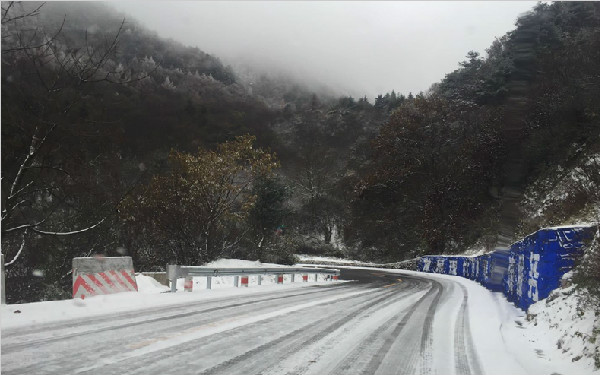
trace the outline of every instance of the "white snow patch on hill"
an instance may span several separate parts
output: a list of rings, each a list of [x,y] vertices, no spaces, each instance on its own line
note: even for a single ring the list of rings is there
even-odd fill
[[[372,267],[381,265],[381,264],[370,262],[362,262],[364,261],[346,259],[334,257],[318,256],[308,255],[296,254],[300,261],[300,264],[309,263],[314,264],[316,263],[324,265],[336,264],[341,265],[367,266],[372,266]]]
[[[525,192],[524,197],[521,204],[527,216],[532,220],[542,220],[542,225],[549,219],[563,221],[568,218],[564,217],[556,217],[560,216],[561,206],[570,201],[577,201],[577,194],[584,193],[593,195],[600,188],[597,184],[597,179],[594,175],[600,166],[600,153],[596,153],[586,157],[580,161],[579,165],[570,169],[566,169],[558,165],[552,170],[546,172],[545,176],[541,177],[529,186]],[[580,213],[586,217],[579,217],[584,220],[594,220],[593,214],[597,213],[593,208]]]

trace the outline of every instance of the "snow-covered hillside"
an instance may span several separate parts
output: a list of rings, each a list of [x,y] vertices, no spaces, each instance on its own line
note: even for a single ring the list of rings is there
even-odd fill
[[[589,305],[583,304],[583,295],[586,290],[580,290],[570,283],[572,272],[563,277],[563,286],[551,293],[549,297],[534,304],[528,309],[526,318],[522,323],[524,328],[523,335],[538,345],[546,346],[555,357],[580,363],[582,368],[592,369],[595,365],[600,368],[600,318]]]
[[[525,222],[525,231],[535,230],[540,227],[567,224],[575,222],[594,222],[600,219],[600,153],[594,153],[588,156],[582,156],[568,167],[564,167],[560,165],[550,168],[528,187],[524,195],[521,206],[524,212]]]

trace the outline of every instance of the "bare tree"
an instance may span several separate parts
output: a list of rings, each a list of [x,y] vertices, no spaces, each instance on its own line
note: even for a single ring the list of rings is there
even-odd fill
[[[99,43],[91,44],[86,31],[83,46],[74,49],[61,39],[66,20],[64,18],[58,27],[50,31],[39,25],[39,16],[45,4],[33,5],[26,3],[9,2],[2,4],[2,66],[14,67],[24,85],[20,88],[3,94],[17,96],[25,103],[23,108],[15,109],[3,106],[3,140],[14,141],[16,153],[3,158],[2,179],[2,200],[1,217],[3,245],[9,245],[8,253],[15,254],[6,264],[11,265],[16,261],[26,244],[28,235],[65,236],[80,234],[97,228],[112,214],[118,202],[108,202],[102,207],[98,207],[96,218],[89,218],[87,224],[69,228],[65,216],[73,217],[78,208],[73,206],[72,191],[73,178],[65,163],[51,155],[59,148],[72,111],[84,100],[86,87],[92,84],[103,82],[126,84],[146,78],[148,74],[130,77],[111,60],[116,57],[118,43],[125,24],[124,19],[116,31]],[[9,246],[19,244],[15,252]]]

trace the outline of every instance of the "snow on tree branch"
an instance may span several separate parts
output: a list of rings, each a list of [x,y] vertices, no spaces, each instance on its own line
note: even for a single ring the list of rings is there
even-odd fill
[[[22,241],[20,247],[15,256],[10,262],[5,263],[5,266],[9,266],[13,264],[19,257],[24,247],[25,243],[26,236],[27,232],[27,230],[26,228],[22,236]]]
[[[106,219],[106,217],[105,217],[95,224],[83,229],[67,232],[57,232],[40,230],[34,227],[30,228],[33,229],[31,230],[39,234],[47,235],[64,236],[72,235],[82,233],[87,231],[93,229],[103,223]]]

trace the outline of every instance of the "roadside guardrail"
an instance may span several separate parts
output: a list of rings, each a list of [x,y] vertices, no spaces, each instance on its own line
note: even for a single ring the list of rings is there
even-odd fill
[[[234,276],[234,286],[238,287],[240,284],[240,277],[242,286],[248,286],[248,276],[253,275],[258,276],[258,285],[261,285],[262,275],[277,275],[277,284],[283,284],[283,274],[290,274],[293,282],[295,274],[301,274],[304,282],[308,281],[308,274],[315,274],[315,282],[319,274],[327,274],[327,280],[337,280],[340,274],[340,269],[280,267],[276,268],[218,268],[202,266],[189,266],[167,265],[167,278],[171,284],[171,292],[176,292],[176,283],[178,278],[185,278],[184,290],[188,291],[192,291],[192,277],[207,277],[207,289],[211,289],[211,277]]]

